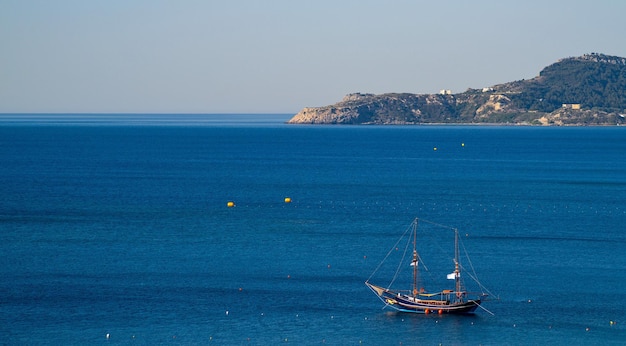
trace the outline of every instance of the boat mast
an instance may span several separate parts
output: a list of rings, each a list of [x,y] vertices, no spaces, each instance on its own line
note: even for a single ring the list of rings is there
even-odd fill
[[[418,293],[417,283],[418,267],[418,255],[416,249],[416,238],[418,219],[416,218],[413,224],[413,259],[411,265],[412,267],[413,265],[413,288],[412,292],[414,297],[416,297]]]
[[[461,300],[462,302],[461,283],[460,279],[459,258],[459,246],[458,231],[455,227],[454,231],[455,233],[455,260],[454,258],[455,268],[454,272],[455,280],[455,288],[457,296],[460,302]]]

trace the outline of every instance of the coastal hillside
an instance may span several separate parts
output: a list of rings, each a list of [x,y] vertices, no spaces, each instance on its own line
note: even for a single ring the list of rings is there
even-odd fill
[[[506,83],[480,89],[469,89],[465,92],[454,94],[444,90],[437,94],[421,94],[399,93],[375,94],[359,93],[349,94],[336,104],[320,107],[306,107],[287,122],[291,124],[507,124],[530,125],[617,125],[626,123],[626,58],[592,53],[581,56],[562,59],[546,67],[534,78]]]

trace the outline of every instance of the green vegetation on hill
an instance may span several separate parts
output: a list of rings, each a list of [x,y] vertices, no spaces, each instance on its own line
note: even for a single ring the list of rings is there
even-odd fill
[[[626,107],[626,59],[598,54],[591,54],[580,57],[564,59],[545,68],[538,77],[528,81],[526,86],[522,92],[511,97],[514,104],[520,108],[548,113],[562,107],[562,104],[580,104],[587,108],[597,108],[609,111],[623,111]]]

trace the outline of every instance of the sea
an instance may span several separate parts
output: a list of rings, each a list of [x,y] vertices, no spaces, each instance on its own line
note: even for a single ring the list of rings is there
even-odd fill
[[[0,344],[5,345],[437,345],[626,345],[626,127],[425,126],[377,126],[287,125],[290,114],[1,114],[0,127]],[[364,285],[366,280],[385,286],[395,275],[394,270],[376,270],[414,218],[457,228],[478,281],[488,289],[488,299],[470,316],[400,313],[388,307]],[[445,234],[418,237],[417,242],[429,249],[451,249],[452,244]],[[421,254],[431,276],[438,265]],[[431,291],[453,287],[425,287]],[[453,270],[449,256],[447,273]]]

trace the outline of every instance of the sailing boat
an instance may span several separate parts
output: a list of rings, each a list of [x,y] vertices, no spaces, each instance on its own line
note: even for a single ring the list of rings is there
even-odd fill
[[[422,313],[427,314],[431,313],[446,314],[473,314],[487,294],[481,293],[477,298],[470,298],[471,293],[466,291],[461,280],[461,272],[463,268],[459,261],[459,237],[457,229],[422,220],[431,224],[449,229],[454,231],[454,271],[446,275],[447,279],[454,280],[455,284],[454,289],[447,289],[432,293],[427,293],[423,288],[418,288],[419,267],[421,259],[416,249],[417,245],[417,235],[418,221],[416,217],[411,225],[396,244],[406,237],[410,230],[409,239],[412,238],[413,248],[412,259],[410,263],[413,275],[411,290],[395,290],[390,288],[394,281],[395,277],[387,288],[370,283],[369,281],[381,266],[382,262],[370,277],[365,283],[385,304],[385,305],[401,312]],[[395,245],[383,261],[385,261],[396,247]],[[482,287],[479,282],[475,279],[478,284]]]

